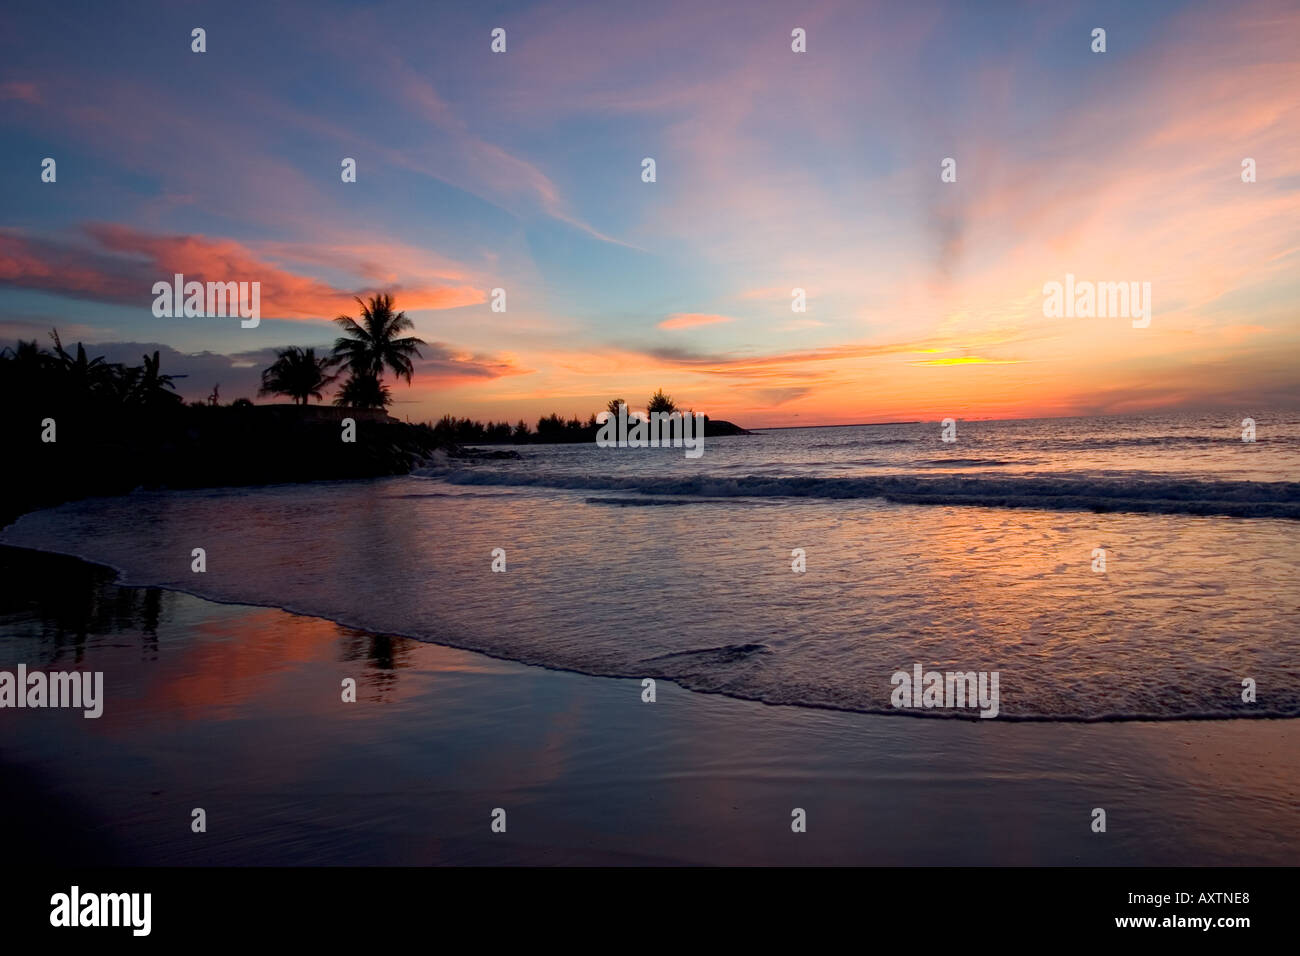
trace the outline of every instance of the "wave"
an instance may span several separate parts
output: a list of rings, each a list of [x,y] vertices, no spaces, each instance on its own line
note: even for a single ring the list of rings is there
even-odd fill
[[[1242,444],[1239,430],[1229,429],[1220,434],[1163,434],[1103,436],[1030,433],[975,433],[980,441],[986,441],[1001,445],[1031,445],[1036,449],[1100,450],[1116,448],[1136,448],[1178,446],[1184,447],[1237,445]],[[873,439],[856,437],[834,442],[818,442],[805,445],[809,449],[845,449],[895,445],[928,445],[937,442],[937,437],[928,435],[913,438],[895,437]],[[1279,444],[1290,445],[1297,442],[1297,437],[1285,435],[1259,435],[1253,443],[1257,445]],[[1281,425],[1298,424],[1283,421]]]
[[[1079,437],[1063,436],[1026,438],[1036,446],[1077,450],[1097,450],[1115,448],[1129,448],[1159,446],[1237,446],[1243,444],[1238,431],[1225,435],[1160,435],[1093,437]],[[1289,436],[1259,436],[1252,444],[1258,445],[1295,443]]]
[[[221,597],[202,587],[186,587],[148,575],[130,574],[115,562],[86,555],[69,545],[44,543],[34,550],[68,557],[113,572],[115,586],[126,588],[158,588],[227,607],[272,608],[294,615],[328,621],[350,630],[375,635],[388,635],[475,652],[491,657],[556,671],[604,678],[641,681],[648,676],[673,682],[686,690],[776,706],[862,714],[883,717],[984,722],[976,708],[898,708],[865,699],[833,699],[813,688],[791,684],[747,687],[737,679],[735,668],[750,666],[774,654],[769,644],[751,642],[694,648],[640,658],[635,667],[606,666],[554,657],[535,647],[507,652],[454,633],[430,633],[413,627],[376,627],[364,620],[365,615],[331,613],[281,600]],[[1009,709],[1005,700],[995,720],[1002,723],[1061,723],[1065,724],[1300,719],[1300,702],[1284,699],[1271,706],[1253,705],[1205,707],[1202,699],[1199,707],[1180,711],[1135,709],[1086,713],[1052,709],[1028,710]],[[33,548],[31,544],[0,541],[0,547]]]
[[[518,486],[570,490],[632,492],[645,495],[699,498],[781,497],[835,499],[881,499],[901,504],[1022,508],[1050,510],[1176,514],[1300,520],[1300,482],[1216,481],[1158,478],[975,475],[971,476],[929,476],[895,475],[858,477],[760,476],[717,476],[663,477],[547,474],[479,469],[416,469],[414,476],[440,479],[455,485],[484,486]]]
[[[583,500],[589,504],[625,507],[676,506],[695,504],[707,504],[714,500],[705,498],[687,498],[673,499],[642,497],[622,497],[611,496],[607,497],[588,497]]]
[[[908,438],[880,438],[878,439],[858,439],[835,442],[812,443],[806,446],[810,449],[856,448],[863,448],[888,445],[904,445],[917,444],[921,440]]]
[[[932,459],[916,459],[910,464],[920,467],[980,467],[1027,466],[1038,463],[1034,460],[1009,460],[993,458],[936,458]]]
[[[405,493],[384,495],[383,498],[390,500],[417,499],[426,498],[475,498],[494,499],[502,497],[508,497],[511,493],[507,491],[483,492],[450,492],[426,491],[417,493]]]
[[[663,654],[641,659],[645,664],[659,664],[664,662],[689,660],[700,665],[723,665],[746,659],[753,655],[770,653],[770,649],[764,644],[751,642],[704,648],[697,648]]]

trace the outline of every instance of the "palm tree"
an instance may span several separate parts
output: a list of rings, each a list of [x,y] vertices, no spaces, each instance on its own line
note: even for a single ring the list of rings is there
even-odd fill
[[[26,341],[19,339],[16,346],[0,349],[0,359],[17,363],[22,367],[33,369],[45,368],[48,364],[49,356],[41,350],[36,340]]]
[[[27,406],[45,404],[54,387],[50,374],[53,368],[53,357],[41,349],[35,340],[27,341],[19,340],[16,346],[0,349],[0,402],[8,407],[19,401]]]
[[[78,342],[75,357],[63,348],[57,330],[51,330],[51,336],[55,345],[55,358],[54,365],[62,374],[67,394],[83,400],[94,394],[115,393],[123,371],[120,366],[108,363],[103,356],[89,359],[82,343]]]
[[[280,394],[290,396],[296,404],[307,405],[310,398],[323,400],[323,390],[338,377],[338,373],[330,373],[329,369],[334,359],[329,356],[316,357],[314,348],[303,348],[292,346],[276,352],[276,359],[262,374],[262,385],[258,392],[259,396]]]
[[[422,357],[417,346],[427,344],[418,337],[400,335],[414,326],[404,311],[395,313],[393,296],[383,293],[370,297],[368,302],[356,299],[361,308],[361,322],[346,316],[339,316],[334,320],[345,332],[334,343],[332,361],[349,369],[354,379],[369,377],[378,381],[387,369],[410,383],[414,370],[411,356]]]
[[[147,406],[166,404],[180,404],[181,398],[175,392],[174,380],[187,376],[159,374],[160,360],[159,351],[155,350],[152,355],[143,355],[143,367],[130,369],[128,401]]]
[[[347,379],[333,402],[337,406],[360,408],[386,408],[392,400],[389,388],[373,375],[355,373]]]

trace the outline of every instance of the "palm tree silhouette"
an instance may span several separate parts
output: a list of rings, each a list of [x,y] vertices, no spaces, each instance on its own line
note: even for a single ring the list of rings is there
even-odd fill
[[[373,375],[361,375],[353,374],[340,389],[334,401],[335,406],[374,409],[387,407],[392,401],[389,388]]]
[[[133,403],[148,406],[177,403],[181,401],[180,396],[175,393],[174,381],[187,376],[159,374],[160,360],[159,351],[155,350],[152,355],[142,355],[143,367],[130,369],[129,391],[128,400]]]
[[[122,372],[121,366],[108,363],[103,356],[89,359],[82,343],[78,342],[75,357],[64,349],[57,331],[53,329],[50,333],[55,345],[55,358],[54,365],[62,374],[65,389],[71,397],[82,399],[105,392],[117,394]]]
[[[303,348],[292,346],[276,352],[276,359],[262,374],[262,385],[258,392],[259,396],[279,394],[290,396],[296,404],[307,405],[310,398],[323,399],[322,391],[338,377],[338,373],[330,373],[329,368],[333,360],[328,356],[317,357],[314,348]]]
[[[36,340],[26,341],[18,339],[16,347],[6,347],[0,350],[0,358],[17,363],[26,368],[35,369],[47,368],[49,356],[41,350]]]
[[[417,346],[427,344],[418,337],[400,335],[414,326],[404,311],[394,311],[394,299],[389,293],[371,296],[368,302],[356,299],[361,308],[361,322],[346,316],[339,316],[334,321],[343,329],[344,335],[338,338],[333,347],[333,361],[347,368],[353,377],[380,379],[386,369],[410,383],[414,371],[412,357],[422,357]]]

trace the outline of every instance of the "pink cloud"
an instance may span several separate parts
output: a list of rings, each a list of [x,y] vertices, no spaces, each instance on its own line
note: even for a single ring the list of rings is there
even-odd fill
[[[36,104],[41,102],[39,90],[35,84],[28,82],[11,81],[0,84],[0,101],[7,100],[13,100]]]
[[[345,289],[274,264],[237,241],[194,235],[156,235],[115,224],[89,224],[83,228],[98,248],[58,241],[33,239],[18,233],[0,233],[0,283],[118,304],[151,305],[153,282],[170,280],[177,272],[194,281],[255,281],[261,283],[261,309],[265,316],[283,318],[328,318],[356,311],[353,296],[382,291],[393,292],[402,308],[435,310],[455,308],[487,301],[484,290],[460,284],[394,281]],[[364,273],[372,270],[365,259],[357,262],[357,271]]]
[[[463,384],[481,383],[504,377],[530,374],[533,370],[521,365],[511,356],[476,353],[456,348],[440,341],[421,347],[423,357],[415,362],[417,392],[426,393],[431,390]]]
[[[735,320],[731,317],[715,314],[689,313],[675,313],[659,323],[658,327],[662,329],[682,329],[730,322]]]

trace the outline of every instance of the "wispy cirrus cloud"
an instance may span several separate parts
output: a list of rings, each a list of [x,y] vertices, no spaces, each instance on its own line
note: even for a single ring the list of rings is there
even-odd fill
[[[1015,359],[994,359],[975,356],[960,356],[947,358],[919,361],[907,363],[914,366],[946,366],[969,365],[1005,365],[1022,364],[1023,360]]]
[[[423,356],[414,362],[416,375],[422,388],[445,388],[470,383],[488,381],[505,377],[531,374],[532,370],[520,364],[513,357],[474,352],[454,347],[444,342],[432,342],[419,348]]]

